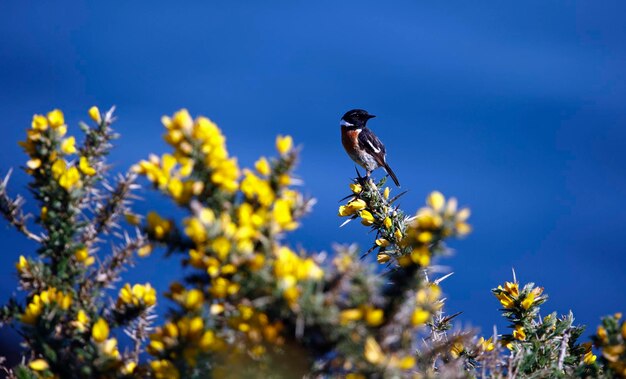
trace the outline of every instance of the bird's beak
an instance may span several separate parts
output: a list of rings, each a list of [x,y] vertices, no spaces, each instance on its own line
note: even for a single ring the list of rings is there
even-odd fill
[[[374,118],[377,116],[375,115],[370,114],[366,117],[368,117],[368,119]]]

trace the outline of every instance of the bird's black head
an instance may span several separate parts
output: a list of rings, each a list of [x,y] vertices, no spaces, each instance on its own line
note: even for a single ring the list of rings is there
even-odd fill
[[[360,109],[353,109],[344,114],[342,118],[342,125],[349,127],[361,128],[366,126],[367,121],[372,118],[377,117],[374,115],[370,115],[367,111]]]

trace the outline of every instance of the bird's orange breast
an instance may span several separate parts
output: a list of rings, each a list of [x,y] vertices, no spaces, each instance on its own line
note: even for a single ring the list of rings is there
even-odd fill
[[[342,143],[346,151],[351,155],[355,154],[358,148],[358,136],[361,130],[357,129],[358,130],[344,130],[342,134]]]

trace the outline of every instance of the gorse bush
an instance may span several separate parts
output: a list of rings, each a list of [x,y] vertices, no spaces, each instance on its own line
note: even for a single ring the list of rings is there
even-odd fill
[[[162,119],[171,151],[139,162],[125,174],[112,178],[105,160],[115,138],[113,110],[102,114],[95,106],[88,111],[92,125],[80,124],[84,137],[81,144],[70,135],[61,110],[35,116],[22,145],[28,156],[24,171],[32,178],[28,186],[38,210],[33,216],[24,209],[24,197],[8,195],[8,176],[0,186],[0,210],[8,222],[39,247],[28,255],[15,257],[22,297],[10,300],[0,311],[0,322],[16,329],[21,337],[25,361],[14,367],[3,367],[9,378],[43,378],[344,377],[461,377],[626,377],[626,327],[619,314],[605,318],[590,342],[578,343],[584,328],[573,324],[573,315],[539,317],[539,307],[548,299],[542,288],[530,283],[522,286],[514,279],[492,290],[510,327],[510,333],[481,337],[470,331],[451,331],[455,316],[446,314],[441,285],[446,276],[439,276],[430,268],[433,260],[448,253],[446,241],[470,234],[470,211],[437,191],[428,194],[424,207],[411,214],[400,209],[385,182],[359,176],[349,183],[348,195],[337,213],[347,222],[357,220],[373,233],[371,245],[362,251],[353,246],[338,246],[333,254],[317,254],[296,249],[285,242],[285,235],[299,227],[299,220],[311,210],[312,201],[294,189],[294,168],[299,154],[289,135],[276,138],[276,157],[262,157],[249,169],[241,169],[235,157],[229,156],[221,130],[207,117],[192,118],[185,109]],[[163,252],[186,268],[186,275],[161,295],[148,283],[123,283],[120,276],[123,270],[141,270],[141,259],[156,251]],[[141,181],[172,200],[183,211],[182,219],[171,219],[156,210],[140,216],[132,208]],[[155,303],[165,301],[173,306],[159,318],[155,313]]]

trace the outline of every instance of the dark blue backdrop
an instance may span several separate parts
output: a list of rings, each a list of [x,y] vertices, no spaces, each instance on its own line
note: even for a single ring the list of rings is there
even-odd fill
[[[489,290],[510,277],[514,266],[520,280],[540,283],[552,297],[543,312],[573,310],[579,322],[595,326],[601,315],[625,309],[626,290],[624,234],[626,222],[625,126],[626,4],[619,1],[511,2],[439,2],[421,5],[414,1],[335,1],[213,2],[189,2],[177,7],[158,2],[38,2],[21,0],[0,2],[0,172],[22,165],[25,159],[17,145],[34,114],[62,107],[74,134],[89,105],[118,106],[117,130],[122,134],[111,159],[119,172],[153,151],[162,152],[160,116],[183,107],[213,118],[227,133],[230,151],[250,166],[258,155],[272,153],[275,134],[290,133],[304,148],[299,173],[306,182],[304,191],[320,201],[291,240],[311,249],[328,250],[333,242],[368,244],[369,238],[358,224],[338,230],[337,206],[355,169],[339,143],[338,117],[349,108],[362,107],[379,116],[370,125],[388,146],[390,162],[408,193],[401,205],[416,211],[429,191],[437,189],[472,207],[474,232],[466,240],[455,243],[456,255],[441,262],[450,265],[455,275],[444,283],[450,312],[462,310],[461,324],[480,327],[489,334],[493,323],[504,326]],[[32,254],[32,246],[7,227],[0,228],[0,301],[6,301],[16,284],[14,264],[19,254]],[[141,261],[127,281],[153,281],[162,291],[171,279],[181,274],[159,255]],[[12,192],[22,191],[27,175],[18,171],[12,182]],[[160,206],[142,203],[140,209]]]

